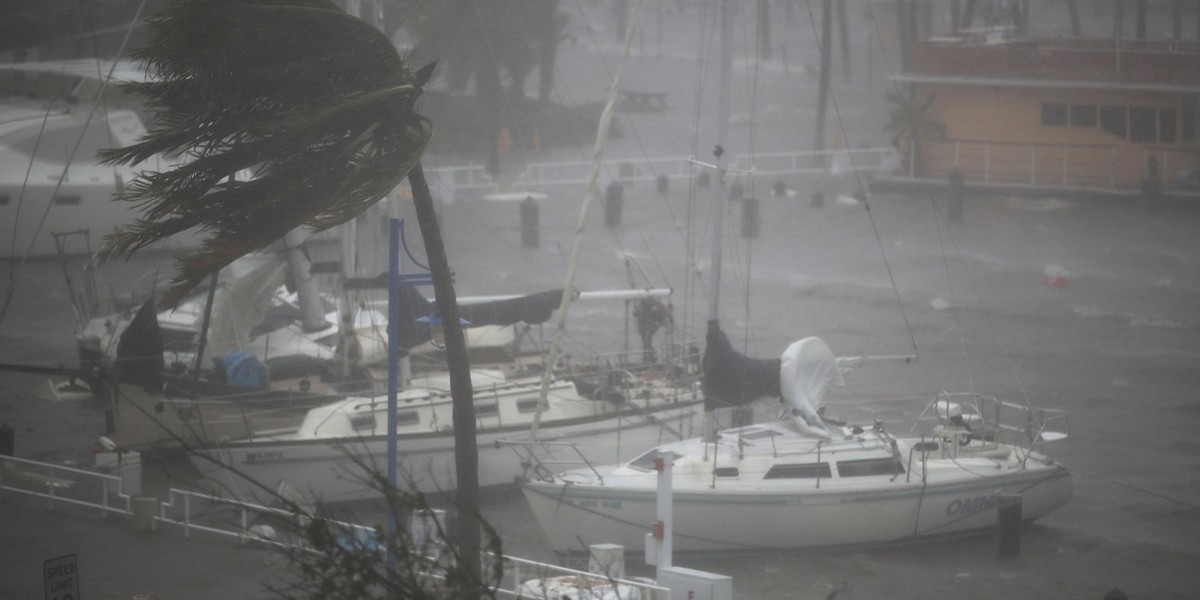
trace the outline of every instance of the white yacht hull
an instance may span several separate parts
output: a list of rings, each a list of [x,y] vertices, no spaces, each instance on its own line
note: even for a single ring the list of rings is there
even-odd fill
[[[864,481],[862,490],[831,485],[783,494],[765,494],[748,489],[738,493],[715,489],[682,491],[676,486],[673,505],[673,549],[678,552],[723,552],[882,545],[994,527],[997,521],[996,498],[1002,491],[1021,494],[1023,519],[1032,521],[1066,504],[1073,493],[1069,471],[1058,465],[995,476],[976,477],[923,485],[919,480],[887,482],[883,476],[873,486]],[[655,486],[623,487],[618,484],[597,487],[567,483],[530,482],[522,487],[527,500],[554,550],[563,553],[585,552],[590,543],[620,543],[630,552],[641,552],[656,515]]]
[[[565,419],[544,420],[540,425],[536,443],[531,443],[529,421],[503,426],[482,419],[477,432],[479,486],[513,485],[531,463],[553,470],[576,467],[587,462],[609,462],[628,459],[654,445],[698,433],[703,417],[702,402],[684,401],[644,409],[602,412]],[[229,443],[195,453],[191,462],[213,482],[239,497],[266,500],[283,483],[313,499],[331,503],[379,498],[381,491],[366,480],[368,471],[387,474],[387,437],[379,434],[367,437],[330,439],[245,441]],[[454,435],[447,422],[445,428],[419,433],[404,433],[396,436],[400,487],[427,493],[452,491],[456,488]]]

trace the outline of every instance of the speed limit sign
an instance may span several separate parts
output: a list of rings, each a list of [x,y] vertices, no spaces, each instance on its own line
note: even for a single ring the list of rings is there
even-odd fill
[[[75,553],[45,561],[43,570],[45,587],[45,600],[80,600],[77,561]]]

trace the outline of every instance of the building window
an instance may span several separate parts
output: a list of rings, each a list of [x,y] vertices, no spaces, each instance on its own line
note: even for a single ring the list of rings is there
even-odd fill
[[[1133,107],[1129,109],[1129,139],[1134,142],[1145,143],[1153,143],[1157,142],[1156,118],[1156,110],[1153,108],[1141,107]]]
[[[1041,105],[1041,121],[1043,126],[1067,126],[1067,108],[1066,104],[1047,103]]]
[[[1185,97],[1182,102],[1181,121],[1181,127],[1182,133],[1181,137],[1183,142],[1190,142],[1196,139],[1196,121],[1197,99],[1194,97]]]
[[[1178,141],[1176,132],[1177,126],[1177,116],[1175,108],[1159,108],[1158,114],[1159,124],[1159,143],[1166,144],[1174,144]]]
[[[1086,105],[1074,104],[1070,106],[1070,125],[1074,127],[1093,128],[1097,125],[1096,105]]]
[[[1122,139],[1127,139],[1127,129],[1126,125],[1127,117],[1127,111],[1125,107],[1121,106],[1100,106],[1100,125],[1102,129]]]
[[[81,197],[77,196],[59,196],[55,198],[54,203],[56,205],[81,205]]]

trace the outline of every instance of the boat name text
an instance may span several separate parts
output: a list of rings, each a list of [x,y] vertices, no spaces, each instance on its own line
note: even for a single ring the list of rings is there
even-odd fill
[[[968,517],[982,511],[995,510],[996,498],[995,494],[990,494],[964,500],[957,499],[950,502],[946,509],[946,515],[951,516]]]

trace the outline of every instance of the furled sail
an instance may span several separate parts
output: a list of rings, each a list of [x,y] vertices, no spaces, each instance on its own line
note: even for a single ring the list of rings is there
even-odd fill
[[[766,360],[750,358],[736,351],[716,321],[709,321],[706,337],[706,348],[703,358],[704,375],[702,387],[705,398],[705,410],[710,411],[721,408],[745,405],[757,399],[769,397],[778,398],[782,396],[780,384],[781,359]]]
[[[459,306],[459,316],[469,322],[471,327],[490,325],[508,326],[521,322],[532,324],[540,324],[546,322],[561,303],[563,290],[557,289],[513,298]]]
[[[121,335],[117,347],[117,360],[116,369],[118,382],[126,384],[138,385],[153,393],[161,390],[164,378],[163,342],[153,298],[149,298],[139,309],[131,322]]]

